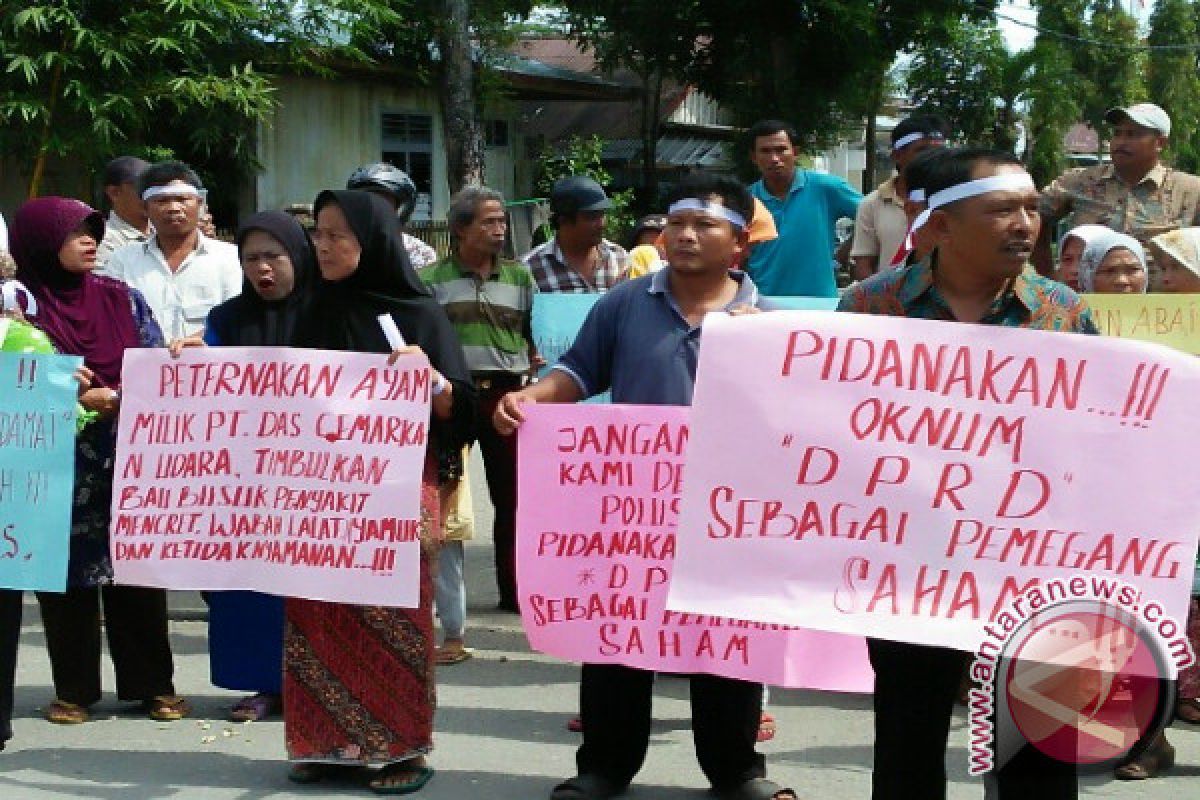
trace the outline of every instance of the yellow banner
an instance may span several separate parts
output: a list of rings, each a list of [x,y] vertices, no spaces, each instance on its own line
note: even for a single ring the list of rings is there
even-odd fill
[[[1083,297],[1093,311],[1097,325],[1105,335],[1121,337],[1162,344],[1193,355],[1200,355],[1200,294],[1088,294]]]

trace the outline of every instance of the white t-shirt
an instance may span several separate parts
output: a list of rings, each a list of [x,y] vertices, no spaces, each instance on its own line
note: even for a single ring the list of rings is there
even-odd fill
[[[6,224],[3,215],[0,213],[0,250],[9,251],[8,233]]]
[[[144,242],[130,244],[115,250],[100,273],[122,281],[143,294],[168,341],[203,331],[207,314],[215,306],[239,294],[244,282],[236,246],[198,234],[199,239],[197,247],[174,272],[169,268],[155,236]]]

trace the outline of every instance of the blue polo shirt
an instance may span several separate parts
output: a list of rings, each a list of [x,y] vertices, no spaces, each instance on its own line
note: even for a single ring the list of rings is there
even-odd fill
[[[781,200],[770,193],[761,180],[751,185],[750,190],[772,214],[779,235],[777,239],[754,245],[746,268],[762,292],[769,296],[794,296],[837,297],[837,290],[832,259],[836,244],[835,223],[842,217],[854,219],[862,196],[842,179],[828,174],[797,169],[787,197]]]
[[[553,368],[563,371],[579,385],[586,398],[610,389],[614,403],[658,405],[690,405],[692,400],[702,327],[689,324],[669,290],[669,267],[655,273],[621,283],[600,297],[586,318],[572,346]],[[725,310],[740,305],[764,306],[755,284],[744,273],[730,272],[739,285],[735,298]]]

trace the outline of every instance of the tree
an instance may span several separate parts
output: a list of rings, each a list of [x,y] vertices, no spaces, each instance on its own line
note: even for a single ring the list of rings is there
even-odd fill
[[[303,3],[281,0],[130,0],[118,4],[96,0],[0,1],[0,59],[6,78],[0,89],[0,148],[19,163],[30,165],[29,195],[39,193],[48,156],[70,156],[76,163],[93,166],[114,153],[164,145],[178,155],[199,162],[215,157],[247,170],[255,160],[251,131],[272,109],[272,88],[260,66],[298,70],[318,69],[331,55],[353,59],[363,54],[343,43],[347,31],[374,30],[392,14],[372,0],[325,0]]]
[[[1028,87],[1033,57],[1031,50],[1013,54],[1008,51],[1002,34],[994,21],[959,20],[947,26],[944,41],[920,44],[905,77],[911,98],[921,111],[944,115],[952,125],[954,139],[1010,151],[1015,148],[1017,137],[1017,105]]]
[[[1200,78],[1197,74],[1197,61],[1200,44],[1197,17],[1200,7],[1183,0],[1158,0],[1150,19],[1150,27],[1147,43],[1153,47],[1176,47],[1193,49],[1166,49],[1150,50],[1146,75],[1147,95],[1171,115],[1173,162],[1177,168],[1193,173],[1200,169]]]
[[[1136,20],[1122,7],[1120,0],[1096,0],[1092,3],[1091,16],[1085,29],[1085,35],[1096,43],[1077,48],[1076,68],[1083,79],[1082,119],[1096,130],[1103,130],[1105,112],[1110,108],[1128,105],[1145,95],[1141,77],[1144,67],[1144,53],[1138,33]]]
[[[1085,88],[1074,59],[1082,52],[1082,47],[1069,47],[1062,38],[1039,32],[1032,50],[1032,67],[1029,90],[1029,126],[1027,132],[1026,161],[1036,182],[1042,186],[1061,173],[1065,163],[1064,138],[1072,125],[1079,121]],[[1040,29],[1077,37],[1083,37],[1086,0],[1039,0],[1037,22]]]
[[[475,89],[470,26],[470,5],[468,0],[443,0],[445,13],[443,24],[438,26],[438,42],[441,58],[441,68],[439,72],[439,86],[447,159],[449,188],[452,194],[468,184],[484,184],[484,144],[479,118],[478,100]]]

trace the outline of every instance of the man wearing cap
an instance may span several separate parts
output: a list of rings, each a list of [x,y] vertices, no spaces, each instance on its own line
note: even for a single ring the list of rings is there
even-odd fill
[[[146,210],[138,189],[138,179],[149,164],[142,159],[131,156],[120,156],[112,160],[105,166],[103,178],[103,191],[110,205],[110,210],[105,223],[105,235],[97,249],[97,266],[102,269],[114,251],[130,243],[145,242],[152,232]]]
[[[599,183],[587,176],[572,176],[558,180],[552,187],[550,195],[551,221],[555,234],[551,239],[527,253],[522,260],[532,271],[538,291],[578,293],[605,292],[617,283],[627,268],[627,255],[624,249],[603,237],[605,211],[611,207],[611,201]]]
[[[934,249],[926,258],[875,275],[845,291],[838,311],[1074,333],[1099,333],[1089,309],[1075,292],[1036,273],[1027,262],[1039,231],[1038,194],[1029,175],[1013,155],[981,148],[947,149],[930,161],[927,181],[928,207],[914,223]],[[954,703],[969,654],[952,649],[868,637],[868,653],[876,676],[874,690],[875,734],[872,800],[943,800],[946,796],[945,752]],[[1042,756],[1028,745],[988,776],[988,796],[1021,800],[1071,800],[1078,795],[1074,767]]]
[[[145,241],[128,244],[114,251],[101,273],[127,283],[144,295],[167,339],[171,340],[202,332],[207,314],[212,307],[239,294],[242,288],[243,277],[236,246],[207,237],[198,228],[200,212],[207,195],[199,178],[191,168],[180,162],[163,162],[146,167],[137,185],[154,233]]]
[[[919,115],[903,119],[891,132],[891,156],[898,172],[869,194],[858,207],[851,253],[852,266],[851,274],[854,279],[861,280],[879,271],[881,265],[889,265],[904,244],[909,222],[905,213],[906,188],[903,178],[904,168],[920,153],[931,148],[944,146],[945,140],[945,123],[933,116]]]
[[[1053,264],[1050,255],[1050,243],[1055,234],[1056,223],[1069,215],[1072,227],[1084,224],[1099,224],[1133,236],[1144,244],[1157,235],[1177,228],[1200,225],[1200,177],[1166,167],[1160,160],[1171,130],[1171,120],[1163,109],[1151,103],[1142,103],[1123,108],[1111,108],[1104,119],[1112,126],[1111,164],[1070,170],[1043,189],[1040,208],[1043,224],[1033,262],[1042,274],[1052,274]]]
[[[753,124],[748,133],[752,159],[763,178],[750,187],[751,194],[763,203],[773,216],[778,235],[776,239],[760,243],[752,248],[746,270],[766,296],[837,297],[837,286],[834,273],[835,225],[840,218],[854,218],[862,196],[839,177],[797,168],[798,133],[788,124],[777,120],[766,120]]]

